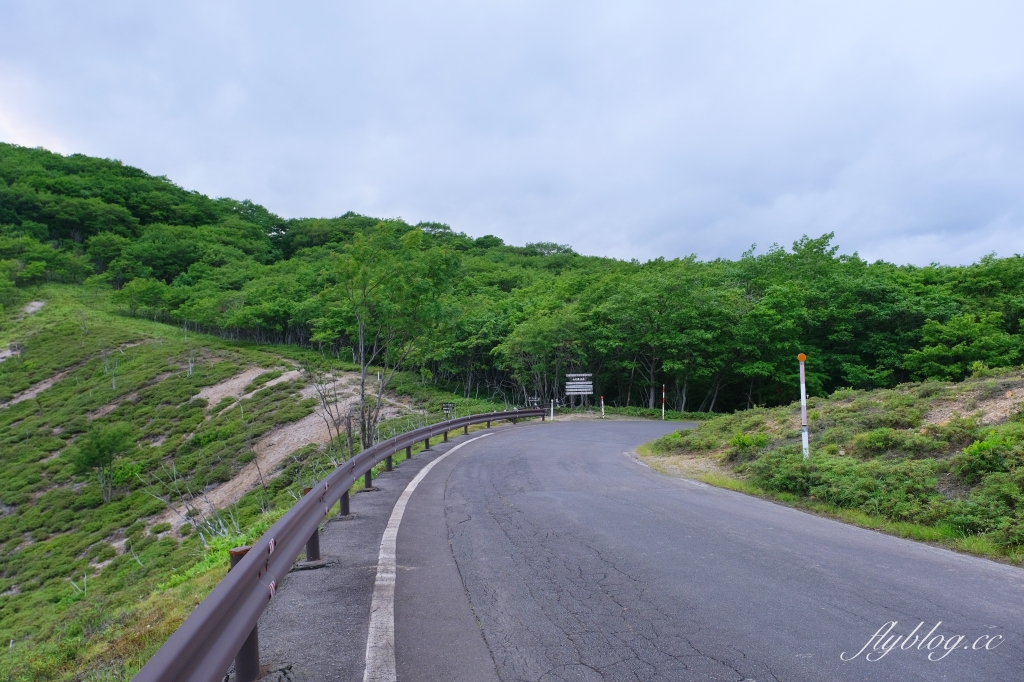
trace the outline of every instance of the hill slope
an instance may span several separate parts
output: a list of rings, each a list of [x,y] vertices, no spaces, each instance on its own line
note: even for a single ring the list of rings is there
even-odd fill
[[[189,332],[175,326],[119,315],[108,290],[69,285],[49,285],[28,289],[35,304],[0,314],[0,412],[0,502],[0,639],[12,645],[0,648],[0,679],[122,679],[130,676],[222,576],[228,548],[257,536],[301,495],[301,488],[320,478],[332,462],[321,446],[329,440],[312,390],[297,367],[300,361],[323,360],[319,354],[292,346],[256,346]],[[418,397],[388,395],[383,434],[436,418],[440,400],[458,401],[460,411],[493,409],[489,403],[466,401],[400,376],[397,385]],[[130,445],[104,467],[81,462],[88,442],[113,429],[128,429]],[[341,401],[353,400],[351,367],[335,362],[333,371]]]
[[[903,266],[840,253],[829,234],[730,259],[701,262],[692,256],[639,263],[581,256],[565,245],[542,243],[514,247],[493,236],[470,237],[439,223],[410,224],[349,213],[333,218],[283,219],[253,202],[209,198],[115,161],[0,144],[0,305],[17,308],[27,302],[24,288],[47,282],[85,283],[116,289],[128,313],[253,340],[305,344],[314,338],[333,347],[352,348],[356,331],[346,312],[346,281],[363,266],[387,271],[394,289],[429,300],[432,324],[409,324],[423,341],[409,360],[415,369],[468,395],[494,395],[511,402],[561,398],[566,372],[589,372],[608,406],[655,408],[664,385],[670,409],[715,412],[787,403],[796,397],[794,355],[805,352],[811,394],[827,395],[840,387],[887,388],[915,379],[960,380],[976,365],[1007,366],[1024,361],[1019,322],[1024,315],[1024,257],[986,258],[967,267]]]
[[[1020,370],[984,371],[960,383],[930,381],[874,391],[840,390],[828,398],[809,398],[808,407],[811,455],[805,462],[801,452],[799,403],[771,409],[756,409],[715,418],[690,431],[675,432],[648,445],[645,460],[657,469],[756,494],[765,495],[868,526],[1014,562],[1024,561],[1024,375]]]

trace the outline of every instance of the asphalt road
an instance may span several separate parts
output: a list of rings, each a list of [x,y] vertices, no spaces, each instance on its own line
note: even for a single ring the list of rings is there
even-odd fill
[[[398,533],[395,597],[395,646],[398,680],[439,682],[641,680],[823,681],[828,680],[1024,680],[1024,571],[837,523],[754,498],[655,473],[626,454],[674,426],[659,421],[530,423],[502,429],[453,453],[430,471],[411,497]],[[381,535],[395,500],[415,473],[435,455],[422,455],[376,481],[380,491],[354,496],[352,519],[329,522],[321,539],[330,566],[291,574],[260,623],[264,660],[291,661],[297,680],[362,680],[370,597]]]

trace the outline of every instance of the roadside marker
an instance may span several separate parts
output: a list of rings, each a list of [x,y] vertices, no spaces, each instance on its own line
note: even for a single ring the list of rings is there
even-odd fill
[[[806,403],[805,364],[806,356],[803,352],[798,355],[800,380],[801,406],[802,440],[802,444],[803,458],[806,460],[809,456],[808,427]]]

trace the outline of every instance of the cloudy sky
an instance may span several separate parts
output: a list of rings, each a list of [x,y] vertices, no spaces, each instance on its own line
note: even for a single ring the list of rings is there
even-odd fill
[[[754,242],[761,248],[834,230],[841,251],[898,262],[968,263],[986,254],[1024,254],[1024,3],[1016,2],[615,2],[399,2],[57,2],[9,0],[0,5],[0,141],[118,159],[210,195],[251,199],[286,217],[337,215],[349,210],[377,216],[445,222],[471,235],[496,234],[516,245],[540,240],[570,244],[582,253],[642,259],[664,256],[737,257]]]

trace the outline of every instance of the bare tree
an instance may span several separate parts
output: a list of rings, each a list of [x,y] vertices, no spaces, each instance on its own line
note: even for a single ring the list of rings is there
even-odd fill
[[[147,484],[146,493],[164,503],[168,509],[199,533],[201,540],[205,546],[208,537],[228,537],[232,535],[241,535],[240,525],[233,509],[226,509],[227,519],[212,503],[204,492],[196,494],[178,473],[173,461],[170,466],[164,466],[162,472],[154,473],[148,481],[138,474],[139,480]]]
[[[351,417],[342,415],[343,402],[338,391],[338,381],[327,371],[321,367],[308,362],[302,364],[301,369],[307,381],[313,386],[321,406],[321,416],[327,428],[329,440],[328,449],[335,450],[336,445],[341,443],[341,427],[344,422],[349,443],[349,458],[352,454]]]
[[[101,349],[101,355],[104,365],[105,373],[111,375],[112,389],[116,390],[116,384],[118,368],[120,358],[107,348]],[[125,354],[119,347],[117,350],[123,355]]]
[[[240,401],[239,406],[242,422],[246,430],[246,448],[248,452],[252,454],[252,460],[257,470],[258,476],[262,491],[261,500],[261,509],[264,514],[269,510],[269,495],[266,485],[259,463],[259,458],[254,448],[252,431],[253,419],[246,421],[244,411],[244,402]]]

